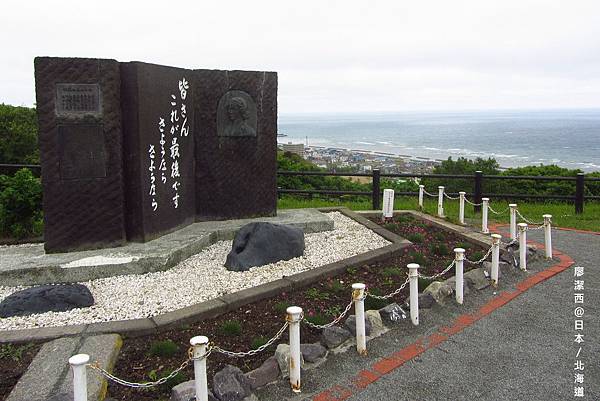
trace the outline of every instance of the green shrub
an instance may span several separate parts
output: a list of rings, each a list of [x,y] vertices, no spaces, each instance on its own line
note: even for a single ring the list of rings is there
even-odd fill
[[[398,267],[387,267],[382,270],[381,275],[385,277],[395,277],[400,276],[404,273],[401,271],[403,270]]]
[[[176,343],[169,339],[166,340],[153,342],[150,347],[149,352],[150,356],[170,357],[176,354],[179,349],[179,347]]]
[[[484,255],[482,251],[476,251],[470,256],[464,255],[467,257],[471,260],[475,261],[480,260],[483,256]]]
[[[266,337],[260,336],[252,339],[251,344],[251,349],[254,350],[255,350],[262,346],[266,344],[268,340]]]
[[[317,288],[314,287],[309,289],[305,293],[308,298],[315,300],[327,300],[331,297],[329,295],[326,291],[322,291]]]
[[[306,319],[309,322],[316,325],[323,325],[328,323],[328,321],[326,317],[320,314],[315,314],[311,316],[307,316]]]
[[[0,235],[18,238],[24,238],[30,236],[38,236],[42,234],[43,227],[42,218],[42,188],[40,179],[34,177],[29,169],[21,169],[13,176],[0,175]]]
[[[285,301],[280,301],[276,303],[275,302],[274,309],[275,311],[281,314],[285,314],[288,307],[291,306],[289,302]]]
[[[233,320],[229,320],[224,322],[221,326],[219,330],[221,334],[229,336],[236,336],[241,334],[242,330],[242,328],[240,322]]]
[[[445,256],[449,254],[450,252],[446,244],[442,243],[435,243],[430,245],[430,251],[434,254],[438,256]]]
[[[446,235],[442,232],[437,232],[434,234],[434,238],[439,241],[446,241]]]
[[[400,214],[394,217],[394,221],[400,224],[403,224],[408,223],[414,221],[414,217],[412,215],[408,214]]]
[[[391,301],[383,299],[378,299],[368,296],[367,297],[364,302],[365,311],[366,310],[378,310],[388,305]],[[384,294],[378,289],[374,288],[375,289],[368,289],[371,294],[380,296]]]
[[[472,248],[472,245],[470,243],[466,242],[460,242],[456,244],[457,249],[458,248],[462,248],[466,250],[466,251]]]
[[[419,293],[422,293],[434,280],[425,279],[420,277],[418,279],[418,285]]]
[[[28,350],[35,345],[30,343],[24,345],[18,346],[9,343],[7,344],[0,344],[0,360],[5,359],[11,359],[16,362],[20,361],[22,357],[24,352]]]
[[[385,229],[390,230],[388,231],[394,232],[397,226],[396,224],[392,223],[387,223],[383,225]]]
[[[179,372],[169,379],[162,385],[160,387],[164,390],[170,391],[175,386],[186,381],[186,376],[181,372]],[[148,377],[153,381],[157,381],[165,377],[169,376],[172,372],[172,370],[167,370],[163,371],[159,370],[153,370],[148,373]]]
[[[427,264],[427,260],[423,254],[412,251],[409,255],[410,259],[411,259],[410,263],[416,263],[420,265],[422,267],[426,265]]]
[[[333,280],[329,286],[330,289],[335,293],[339,293],[343,292],[347,290],[347,287],[338,280]]]
[[[415,244],[419,244],[423,243],[424,239],[424,237],[422,234],[418,233],[414,233],[412,234],[408,234],[407,237],[408,240]]]

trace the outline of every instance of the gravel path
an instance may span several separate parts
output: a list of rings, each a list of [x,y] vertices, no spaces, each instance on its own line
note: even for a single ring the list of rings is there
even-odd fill
[[[360,224],[338,212],[327,213],[334,221],[334,230],[326,232],[305,235],[306,249],[303,257],[250,269],[248,272],[232,272],[227,270],[223,264],[232,246],[232,241],[220,241],[184,261],[167,271],[140,275],[119,276],[95,280],[82,283],[88,287],[94,296],[96,304],[88,308],[75,309],[67,312],[51,312],[24,317],[0,319],[0,330],[7,330],[79,324],[150,317],[254,286],[275,280],[388,245],[390,243]],[[0,301],[12,293],[25,287],[0,287]]]

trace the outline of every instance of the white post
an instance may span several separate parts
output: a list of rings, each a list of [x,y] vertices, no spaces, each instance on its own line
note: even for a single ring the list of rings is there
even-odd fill
[[[190,343],[193,349],[195,389],[196,401],[208,401],[207,371],[206,370],[206,349],[208,342],[208,338],[204,336],[196,336],[190,339]]]
[[[411,263],[407,265],[409,270],[409,274],[410,296],[410,313],[412,322],[415,326],[419,324],[419,317],[418,294],[418,274],[419,264]]]
[[[454,248],[455,256],[455,270],[456,272],[455,283],[456,302],[463,305],[464,293],[464,258],[465,249],[461,248]]]
[[[526,234],[528,225],[525,223],[518,223],[519,237],[519,254],[520,258],[519,265],[521,270],[526,271],[527,269],[526,254],[527,256],[527,245]]]
[[[488,214],[489,198],[482,198],[482,233],[487,234],[489,233],[488,224]]]
[[[438,189],[438,217],[444,217],[443,203],[444,193],[444,186],[439,186]]]
[[[498,286],[499,268],[500,244],[502,235],[496,234],[492,234],[492,267],[490,272],[493,286]]]
[[[423,207],[424,189],[424,185],[419,185],[419,196],[418,201],[419,203],[419,207],[422,211]]]
[[[552,233],[551,226],[551,221],[552,215],[548,214],[544,214],[543,216],[544,220],[544,224],[545,228],[544,227],[545,235],[545,256],[548,260],[552,258],[552,246],[551,231]]]
[[[464,225],[465,223],[464,218],[465,202],[465,198],[466,192],[459,192],[459,220],[460,224]]]
[[[365,316],[364,305],[364,293],[366,285],[362,283],[354,283],[352,286],[353,291],[352,296],[354,303],[355,313],[356,335],[356,342],[357,352],[361,355],[367,355],[366,342]]]
[[[86,365],[88,364],[90,359],[89,355],[85,354],[78,354],[73,356],[69,359],[69,363],[71,366],[73,373],[73,387],[74,401],[87,401],[87,369]]]
[[[383,196],[383,208],[382,212],[385,219],[391,218],[393,217],[394,207],[394,190],[392,189],[384,189]]]
[[[516,217],[517,204],[509,204],[510,214],[510,239],[515,241],[517,233],[516,227],[517,215]]]
[[[289,337],[290,353],[289,364],[290,384],[293,392],[298,393],[301,391],[301,364],[300,341],[300,323],[302,312],[302,308],[295,306],[291,306],[286,309],[287,315],[287,319],[289,323]]]

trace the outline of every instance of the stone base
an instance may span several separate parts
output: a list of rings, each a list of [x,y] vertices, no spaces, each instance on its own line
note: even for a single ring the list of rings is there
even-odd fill
[[[28,244],[20,246],[0,247],[0,282],[5,286],[34,285],[53,283],[62,283],[79,282],[118,275],[137,274],[166,270],[220,240],[232,240],[239,229],[250,222],[263,221],[278,224],[288,224],[302,229],[306,233],[312,233],[333,230],[333,222],[328,216],[315,209],[292,209],[279,211],[277,216],[259,218],[195,223],[170,234],[145,243],[129,243],[122,247],[56,254],[45,254],[43,244]]]

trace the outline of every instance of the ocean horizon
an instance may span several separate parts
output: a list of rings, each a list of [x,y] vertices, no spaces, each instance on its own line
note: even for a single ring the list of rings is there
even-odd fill
[[[491,157],[495,158],[502,167],[516,167],[530,165],[553,164],[572,169],[579,169],[586,172],[600,171],[600,109],[558,109],[554,110],[442,111],[387,112],[351,113],[303,113],[279,115],[279,133],[287,136],[278,138],[280,143],[294,142],[317,146],[388,153],[397,155],[433,159]]]

